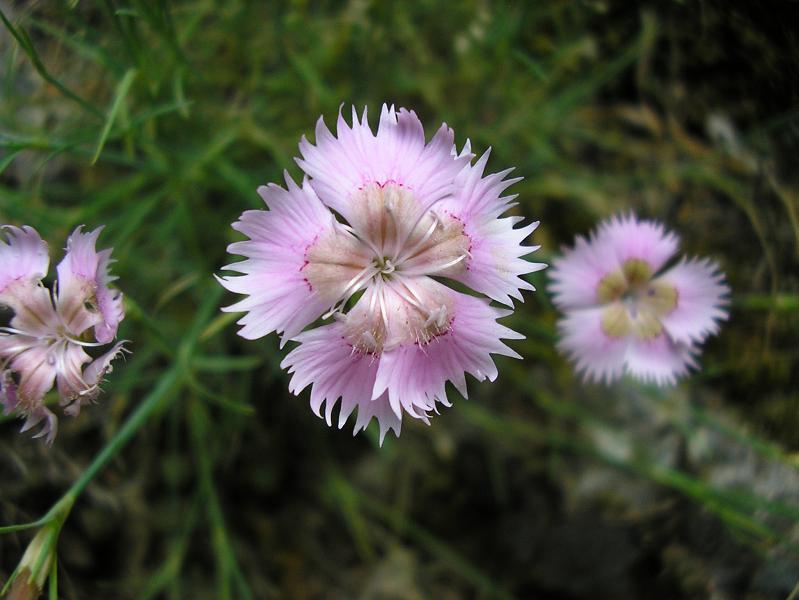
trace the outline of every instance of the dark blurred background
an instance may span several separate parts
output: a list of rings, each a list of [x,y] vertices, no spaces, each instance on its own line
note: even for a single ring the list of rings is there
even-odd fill
[[[799,580],[799,405],[797,363],[799,232],[799,2],[668,1],[656,3],[548,2],[261,2],[257,1],[0,2],[9,25],[0,30],[0,222],[36,226],[59,261],[65,237],[77,224],[106,225],[100,247],[112,246],[128,313],[119,334],[130,341],[133,355],[116,367],[99,402],[75,419],[64,418],[54,447],[17,433],[21,422],[0,416],[0,526],[39,518],[111,439],[125,418],[169,373],[180,377],[155,414],[80,498],[60,537],[58,596],[65,598],[553,598],[708,598],[785,599]],[[360,436],[329,428],[310,411],[307,395],[290,397],[275,335],[251,343],[236,336],[232,318],[217,309],[235,300],[211,279],[230,260],[224,248],[239,237],[229,226],[243,210],[262,206],[255,187],[300,172],[291,159],[321,113],[332,125],[340,104],[367,107],[374,118],[384,101],[416,110],[430,133],[444,120],[479,153],[492,146],[490,171],[516,166],[519,214],[543,222],[532,240],[544,247],[530,259],[545,262],[604,217],[631,209],[680,233],[683,252],[715,258],[734,289],[731,319],[704,349],[701,369],[676,387],[661,390],[626,380],[612,386],[583,385],[554,347],[556,313],[545,290],[546,270],[530,277],[536,287],[507,323],[528,338],[512,344],[525,360],[497,359],[501,376],[494,384],[471,382],[468,402],[452,391],[453,406],[427,426],[405,419],[402,436],[378,447],[376,424]],[[0,580],[12,573],[32,533],[0,535]]]

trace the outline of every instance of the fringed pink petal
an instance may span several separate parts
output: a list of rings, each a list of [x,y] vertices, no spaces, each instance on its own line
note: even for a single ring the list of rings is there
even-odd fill
[[[56,360],[54,367],[57,373],[56,378],[56,385],[59,395],[61,407],[64,407],[64,412],[72,416],[77,416],[80,408],[82,398],[92,390],[92,385],[86,382],[83,376],[83,366],[92,360],[80,345],[67,343],[53,353]]]
[[[230,312],[247,312],[238,322],[242,327],[238,334],[247,339],[256,339],[274,331],[283,334],[283,343],[319,317],[330,307],[330,300],[313,289],[303,272],[306,263],[306,252],[317,237],[335,228],[335,219],[328,209],[322,204],[309,184],[305,181],[301,188],[286,174],[287,189],[271,184],[258,190],[270,210],[253,210],[244,212],[233,227],[251,239],[230,244],[228,252],[245,256],[247,260],[229,265],[224,269],[239,272],[243,275],[218,277],[218,281],[230,291],[249,296],[223,310]]]
[[[390,405],[387,394],[383,394],[379,398],[359,403],[356,424],[352,435],[355,435],[359,432],[365,430],[373,418],[377,419],[379,430],[379,444],[382,446],[385,436],[389,429],[393,430],[396,437],[400,436],[401,431],[402,419],[395,414]]]
[[[340,112],[337,123],[337,137],[331,134],[321,117],[317,123],[315,146],[303,137],[300,143],[301,159],[297,159],[298,164],[313,180],[314,187],[323,201],[349,221],[349,197],[356,191],[370,183],[383,185],[390,182],[411,188],[421,204],[426,206],[452,193],[455,176],[468,163],[469,155],[453,156],[454,132],[443,124],[431,141],[425,145],[423,126],[414,112],[383,105],[377,135],[373,134],[368,122],[366,108],[359,121],[353,107],[352,126],[348,125]]]
[[[60,323],[53,309],[50,292],[41,285],[41,279],[47,274],[49,263],[48,246],[32,227],[24,226],[20,228],[12,226],[3,226],[6,236],[6,240],[0,239],[0,305],[5,305],[15,311],[11,326],[35,335],[46,334]]]
[[[574,363],[576,371],[582,374],[585,380],[610,383],[621,376],[623,372],[629,344],[628,338],[608,336],[602,329],[602,314],[604,307],[571,310],[557,323],[561,338],[557,346]]]
[[[398,436],[400,432],[400,421],[391,413],[384,410],[385,400],[372,400],[372,392],[379,361],[377,357],[357,351],[347,340],[344,325],[339,322],[302,333],[294,339],[300,344],[288,354],[280,365],[292,375],[288,390],[298,396],[306,387],[311,386],[311,408],[316,415],[322,418],[322,407],[325,406],[324,417],[328,425],[332,427],[334,407],[339,403],[338,428],[342,427],[354,410],[359,409],[354,433],[364,429],[372,417],[377,417],[381,432],[381,443],[386,431],[391,427]]]
[[[563,255],[553,260],[552,266],[548,272],[550,282],[549,289],[552,293],[555,305],[562,310],[586,308],[596,306],[599,300],[597,294],[600,281],[610,273],[619,269],[620,265],[617,258],[615,247],[607,238],[594,236],[589,239],[579,236],[575,239],[575,246],[564,251]]]
[[[11,328],[36,336],[46,336],[51,335],[58,330],[61,325],[61,321],[54,307],[50,290],[39,284],[28,287],[19,284],[13,287],[17,291],[23,291],[19,297],[20,301],[15,308],[15,313],[10,323]]]
[[[514,196],[502,196],[505,190],[522,178],[505,179],[512,169],[484,176],[485,167],[490,153],[490,149],[473,165],[469,165],[460,171],[455,181],[455,194],[441,203],[440,209],[463,223],[465,233],[470,239],[469,255],[465,262],[466,271],[454,278],[501,303],[512,306],[511,297],[523,302],[521,290],[535,290],[533,286],[521,276],[544,269],[546,264],[530,262],[522,258],[537,250],[540,246],[527,246],[521,245],[538,226],[538,222],[514,229],[523,219],[517,217],[497,218],[511,207]]]
[[[677,292],[677,305],[673,311],[661,318],[661,322],[674,342],[686,344],[699,343],[718,332],[719,322],[728,319],[727,303],[730,289],[724,280],[724,275],[720,272],[717,264],[709,260],[684,259],[657,279],[673,286]]]
[[[53,386],[57,372],[55,367],[57,362],[55,354],[47,344],[41,344],[34,342],[30,342],[25,349],[15,354],[9,365],[10,369],[19,374],[19,383],[17,387],[17,394],[19,401],[19,410],[30,415],[36,408],[42,404],[44,396]],[[23,338],[26,336],[9,336],[12,337]]]
[[[618,262],[622,264],[628,260],[634,259],[643,260],[649,264],[654,274],[678,251],[679,239],[676,234],[667,231],[662,224],[655,221],[639,220],[633,213],[625,216],[614,216],[599,225],[596,238],[606,239],[614,247]]]
[[[696,363],[694,357],[695,350],[688,345],[674,343],[665,333],[650,340],[631,339],[627,351],[625,359],[626,370],[633,376],[644,381],[653,382],[660,386],[673,385],[677,379],[686,375],[690,368],[696,368]]]
[[[79,335],[93,325],[97,341],[104,344],[114,340],[119,324],[124,317],[124,310],[121,292],[108,286],[116,279],[109,272],[111,249],[96,251],[96,242],[104,227],[99,227],[90,232],[82,232],[82,226],[78,226],[67,241],[66,254],[58,266],[58,311],[67,326],[73,334]]]
[[[534,291],[535,287],[521,276],[539,271],[547,267],[544,263],[532,262],[522,258],[536,251],[540,246],[526,246],[522,244],[538,226],[538,221],[515,229],[514,225],[520,222],[520,218],[509,217],[467,225],[465,229],[471,241],[470,254],[466,261],[466,272],[456,279],[476,290],[505,305],[512,306],[512,298],[523,302],[522,290]]]
[[[465,398],[467,392],[465,374],[469,373],[479,381],[486,379],[493,381],[497,375],[497,369],[490,354],[500,354],[516,358],[521,357],[503,343],[501,339],[523,339],[521,335],[495,321],[509,313],[492,307],[484,300],[451,291],[454,303],[447,331],[425,344],[407,343],[382,353],[374,387],[371,398],[378,398],[387,393],[392,410],[399,417],[403,411],[415,417],[426,421],[438,401],[449,407],[444,384],[449,380]]]
[[[511,168],[497,173],[484,175],[485,169],[491,150],[489,149],[472,165],[467,165],[457,174],[454,184],[455,190],[453,196],[441,203],[442,209],[456,215],[465,221],[493,219],[501,215],[511,208],[516,195],[502,196],[505,190],[523,179],[520,177],[506,178],[515,169]],[[470,156],[470,147],[468,143],[464,150]]]
[[[84,405],[95,401],[101,391],[100,386],[105,376],[113,370],[113,361],[124,354],[130,352],[123,345],[127,342],[123,341],[117,343],[109,350],[89,363],[80,374],[80,385],[74,387],[77,393],[70,395],[61,393],[62,405],[66,405],[63,412],[70,416],[77,416]]]
[[[48,408],[40,404],[27,411],[23,411],[23,415],[27,418],[20,431],[23,433],[30,430],[38,425],[42,423],[41,429],[32,437],[37,438],[44,437],[46,445],[52,445],[57,433],[57,417]]]
[[[17,227],[6,225],[1,228],[5,233],[5,239],[0,238],[0,303],[9,306],[17,312],[25,302],[28,291],[38,286],[42,278],[46,276],[49,264],[49,257],[47,245],[33,228],[28,226]]]

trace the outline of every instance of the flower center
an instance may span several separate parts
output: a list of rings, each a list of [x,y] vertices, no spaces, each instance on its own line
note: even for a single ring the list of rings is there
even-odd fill
[[[653,271],[647,262],[639,259],[628,259],[620,269],[606,275],[597,286],[597,300],[606,306],[602,315],[602,330],[611,337],[625,337],[632,335],[641,340],[653,339],[661,334],[663,329],[660,319],[674,310],[678,301],[677,289],[672,285],[658,279],[652,279]]]
[[[449,329],[453,307],[449,289],[428,276],[454,277],[466,271],[470,242],[462,222],[447,214],[438,214],[432,205],[424,205],[410,189],[390,181],[383,184],[373,183],[363,186],[351,196],[347,214],[348,223],[341,224],[319,236],[305,251],[306,264],[300,269],[309,286],[332,307],[323,317],[335,316],[345,322],[348,337],[354,348],[366,353],[376,354],[404,343],[426,344]],[[361,296],[348,311],[349,299],[362,292]]]
[[[381,256],[375,258],[372,264],[377,271],[374,277],[382,276],[384,280],[390,279],[390,275],[396,271],[396,266],[391,258]]]

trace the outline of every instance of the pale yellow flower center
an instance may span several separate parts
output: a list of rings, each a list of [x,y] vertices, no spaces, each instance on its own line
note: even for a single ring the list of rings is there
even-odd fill
[[[641,340],[653,339],[662,333],[663,329],[660,319],[670,313],[678,306],[678,290],[670,283],[652,278],[653,270],[647,262],[639,259],[629,259],[619,269],[608,274],[597,285],[597,300],[605,306],[602,315],[602,329],[608,336],[620,338],[631,335]]]

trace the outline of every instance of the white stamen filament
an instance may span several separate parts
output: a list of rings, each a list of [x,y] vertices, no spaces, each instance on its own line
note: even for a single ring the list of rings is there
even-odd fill
[[[347,284],[334,302],[329,311],[322,316],[323,319],[327,319],[340,311],[349,298],[367,284],[380,269],[372,265],[363,269],[353,277]]]
[[[393,289],[401,298],[410,304],[415,308],[421,312],[426,316],[429,314],[429,311],[425,308],[423,304],[404,291],[398,286],[395,286]]]
[[[16,334],[25,336],[30,337],[36,337],[34,338],[40,337],[22,330],[17,329],[9,327],[0,327],[0,332],[12,334]]]
[[[433,222],[423,236],[414,244],[410,248],[402,249],[398,248],[396,255],[398,252],[397,260],[398,262],[413,256],[415,251],[423,246],[433,235],[440,224],[440,219],[436,213],[430,212]],[[410,239],[411,235],[407,238]]]
[[[401,244],[398,245],[397,249],[404,248],[414,233],[417,227],[421,222],[422,220],[432,208],[436,204],[445,198],[445,196],[441,196],[426,205],[420,212]]]
[[[377,248],[368,238],[367,236],[360,237],[355,229],[348,225],[341,223],[337,222],[338,226],[345,231],[350,234],[358,240],[368,246],[371,251],[377,256],[382,256],[382,251]]]
[[[466,259],[470,256],[468,252],[464,252],[458,257],[442,265],[437,266],[433,268],[428,267],[420,270],[403,270],[402,273],[407,276],[432,275],[442,272]]]
[[[381,318],[386,332],[389,330],[388,311],[386,306],[384,289],[385,285],[382,280],[378,282],[379,286],[377,293],[379,294],[378,298],[379,302]]]
[[[71,342],[84,347],[98,347],[107,345],[107,343],[91,342],[82,341],[78,339],[68,335],[64,335],[63,338]]]

